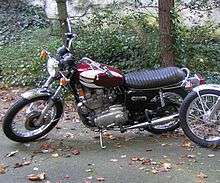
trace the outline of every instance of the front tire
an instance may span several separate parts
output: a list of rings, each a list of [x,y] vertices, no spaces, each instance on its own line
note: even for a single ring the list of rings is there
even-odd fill
[[[27,129],[27,135],[23,135],[22,133],[16,132],[13,125],[15,124],[14,120],[21,110],[35,102],[41,101],[45,101],[45,102],[49,101],[50,97],[48,96],[44,96],[42,97],[37,97],[29,100],[24,98],[19,99],[7,112],[3,121],[3,131],[7,137],[13,141],[24,143],[30,142],[35,140],[45,135],[53,129],[56,125],[61,117],[63,112],[63,108],[62,103],[58,101],[59,102],[54,103],[54,107],[56,110],[54,117],[48,125],[41,129],[42,126],[36,127],[32,125],[30,121],[37,117],[37,112],[33,113],[32,117],[33,119],[30,118],[29,121],[22,121],[21,127],[23,124],[25,128],[26,131]],[[19,116],[22,118],[22,115]],[[28,128],[26,127],[28,124]]]
[[[212,122],[206,122],[203,117],[204,116],[202,108],[199,103],[200,99],[197,93],[198,92],[191,92],[185,99],[180,109],[180,124],[187,137],[195,143],[201,146],[202,147],[212,147],[214,148],[220,145],[220,119],[219,114],[220,116],[220,108],[217,112],[217,118],[215,115],[217,125],[217,129],[214,126],[214,130],[217,130],[216,135],[214,139],[213,140],[209,140],[207,135],[204,135],[204,138],[201,137],[202,133],[204,133],[205,134],[207,130],[206,127],[209,128],[208,125],[214,125],[210,123]],[[199,91],[202,101],[204,97],[210,97],[212,96],[216,98],[220,97],[220,91],[206,89],[208,90]],[[196,105],[199,109],[197,113],[196,114],[196,109],[192,108],[195,107],[192,105]],[[210,107],[212,106],[208,104],[204,107]],[[196,129],[200,130],[202,131],[193,131]],[[195,125],[195,128],[192,127]],[[213,130],[213,135],[214,135],[214,131]],[[191,116],[195,116],[195,118],[193,117]],[[197,128],[200,127],[201,129]],[[195,123],[194,125],[192,124]],[[203,126],[200,125],[202,124]]]

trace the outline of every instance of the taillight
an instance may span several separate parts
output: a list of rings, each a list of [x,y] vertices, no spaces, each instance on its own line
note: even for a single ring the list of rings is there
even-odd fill
[[[195,74],[195,78],[198,79],[200,85],[202,85],[206,84],[206,80],[205,79],[201,74]]]

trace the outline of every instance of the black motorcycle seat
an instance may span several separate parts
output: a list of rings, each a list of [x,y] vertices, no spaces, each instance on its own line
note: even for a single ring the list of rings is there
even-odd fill
[[[184,80],[185,76],[185,72],[180,69],[181,68],[173,67],[168,67],[166,68],[161,68],[153,70],[146,70],[136,71],[129,73],[125,75],[125,85],[128,87],[138,89],[158,88],[177,84],[183,80]]]

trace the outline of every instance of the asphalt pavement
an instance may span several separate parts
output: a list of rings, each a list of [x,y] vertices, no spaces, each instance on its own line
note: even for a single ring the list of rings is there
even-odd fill
[[[44,179],[36,182],[53,183],[92,183],[96,182],[117,183],[187,183],[193,182],[198,183],[208,182],[212,183],[216,183],[220,182],[220,155],[219,150],[201,148],[192,143],[180,132],[158,136],[146,132],[132,131],[123,134],[116,132],[109,132],[105,134],[104,142],[106,149],[101,149],[99,143],[98,134],[89,130],[82,125],[76,116],[71,116],[68,111],[58,126],[45,137],[35,142],[23,144],[13,142],[6,138],[0,129],[0,183],[23,183],[30,182],[28,175],[32,174],[37,175],[46,175],[40,178]],[[1,108],[1,117],[8,107],[11,102],[2,97],[0,102]]]

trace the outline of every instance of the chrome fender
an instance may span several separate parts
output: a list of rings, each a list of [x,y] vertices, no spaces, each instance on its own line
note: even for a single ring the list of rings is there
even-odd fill
[[[39,97],[45,97],[43,96],[52,97],[54,93],[49,89],[47,88],[37,88],[35,89],[34,89],[27,91],[22,94],[21,95],[22,98],[29,100]],[[56,120],[58,120],[62,117],[64,109],[64,101],[62,97],[57,98],[53,99],[52,99],[54,103],[58,106],[60,110],[59,111],[59,115],[60,117]]]
[[[206,84],[198,86],[194,88],[193,87],[193,91],[199,93],[200,91],[207,90],[215,90],[220,91],[220,85],[214,84]]]
[[[54,95],[53,94],[49,89],[45,88],[38,88],[34,89],[27,91],[20,95],[24,98],[30,100],[37,97],[50,96]]]

